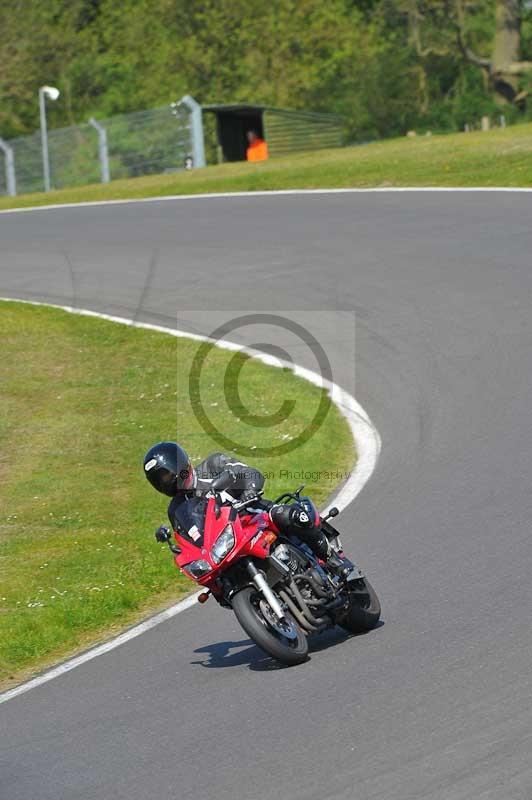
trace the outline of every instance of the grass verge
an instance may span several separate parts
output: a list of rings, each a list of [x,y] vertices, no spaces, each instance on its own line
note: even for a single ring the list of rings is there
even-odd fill
[[[154,492],[142,475],[141,460],[146,449],[158,439],[178,438],[196,461],[218,448],[195,421],[188,396],[188,373],[199,343],[53,309],[0,301],[2,413],[0,419],[0,684],[3,688],[135,621],[141,616],[174,601],[192,588],[190,582],[178,573],[165,546],[155,544],[152,532],[166,517],[166,499]],[[296,403],[295,412],[275,429],[251,428],[228,413],[222,399],[225,370],[234,353],[213,348],[207,359],[201,377],[202,398],[213,422],[234,439],[266,447],[294,436],[313,418],[322,391],[287,371],[249,360],[244,367],[239,385],[243,404],[261,414],[273,413],[285,399]],[[347,422],[330,402],[324,423],[306,443],[283,457],[256,458],[254,463],[272,476],[265,487],[271,497],[287,487],[279,469],[319,471],[332,468],[348,472],[355,456]],[[336,476],[322,472],[306,483],[316,499],[322,502],[334,488]],[[324,453],[333,454],[334,464],[324,462]]]
[[[59,203],[137,198],[219,192],[273,190],[277,189],[418,186],[503,186],[532,187],[532,124],[524,124],[491,131],[388,140],[368,145],[293,155],[257,164],[233,163],[210,167],[202,170],[114,181],[106,185],[97,184],[83,187],[0,199],[0,209]]]

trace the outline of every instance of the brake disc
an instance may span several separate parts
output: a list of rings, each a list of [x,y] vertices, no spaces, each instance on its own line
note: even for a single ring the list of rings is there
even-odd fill
[[[297,632],[294,624],[291,620],[285,619],[285,621],[279,620],[273,612],[268,603],[264,599],[260,599],[259,606],[262,614],[269,626],[282,635],[290,639],[297,639]]]

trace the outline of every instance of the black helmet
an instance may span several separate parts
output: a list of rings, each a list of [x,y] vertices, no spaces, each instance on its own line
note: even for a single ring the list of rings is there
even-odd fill
[[[169,496],[174,496],[179,492],[185,492],[193,489],[195,481],[195,473],[187,454],[177,443],[165,441],[154,445],[148,451],[143,459],[144,472],[150,483],[160,492]]]

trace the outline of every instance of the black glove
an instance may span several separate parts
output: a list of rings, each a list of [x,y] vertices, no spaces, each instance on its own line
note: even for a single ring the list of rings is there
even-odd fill
[[[228,489],[235,483],[236,479],[235,473],[231,469],[227,468],[220,473],[212,482],[210,489],[211,494],[214,495],[218,494]]]
[[[163,525],[161,525],[155,532],[155,537],[157,541],[161,543],[165,543],[170,540],[171,534],[169,528]]]
[[[244,490],[240,497],[238,501],[245,502],[257,498],[257,491],[255,487],[251,487]]]

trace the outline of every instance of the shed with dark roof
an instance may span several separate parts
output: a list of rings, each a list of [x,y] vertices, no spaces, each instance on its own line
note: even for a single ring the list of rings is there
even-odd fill
[[[340,146],[342,142],[342,119],[332,114],[274,108],[269,106],[253,104],[215,104],[202,107],[202,112],[216,115],[216,131],[219,161],[240,161],[246,159],[247,139],[247,131],[254,131],[267,141],[270,158],[294,152],[300,152]]]

